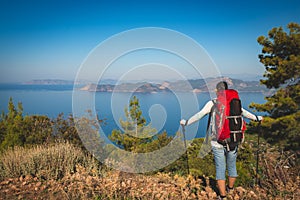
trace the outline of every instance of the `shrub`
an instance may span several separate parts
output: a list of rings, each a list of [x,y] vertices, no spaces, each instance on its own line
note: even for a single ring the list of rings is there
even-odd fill
[[[68,142],[60,142],[58,143],[45,145],[41,145],[29,148],[23,147],[15,147],[7,150],[1,155],[0,166],[0,178],[13,178],[19,177],[25,175],[30,175],[35,176],[42,179],[60,179],[66,175],[72,173],[76,172],[76,165],[80,165],[87,168],[89,172],[94,174],[98,174],[99,164],[93,157],[84,153],[82,149],[73,145]]]

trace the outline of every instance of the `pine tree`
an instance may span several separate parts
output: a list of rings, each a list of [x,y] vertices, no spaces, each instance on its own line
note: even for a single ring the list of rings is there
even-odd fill
[[[142,116],[142,112],[139,103],[139,101],[136,96],[133,96],[129,103],[129,108],[127,107],[126,106],[125,111],[126,121],[120,120],[120,123],[123,129],[125,129],[125,131],[133,131],[133,135],[136,137],[138,136],[138,132],[140,132],[140,129],[144,127],[146,123],[146,121],[144,117]]]
[[[124,109],[126,119],[124,120],[120,119],[120,124],[123,130],[124,130],[123,134],[120,130],[113,130],[110,139],[125,150],[127,151],[138,152],[143,151],[143,153],[145,149],[141,147],[152,140],[151,135],[157,131],[155,129],[150,127],[151,126],[146,126],[146,119],[143,117],[139,102],[139,101],[136,96],[134,96],[130,99],[129,106]]]
[[[123,130],[113,130],[111,135],[109,137],[112,142],[119,146],[119,148],[131,153],[127,155],[129,157],[124,158],[125,154],[121,151],[116,151],[110,154],[110,158],[122,158],[122,167],[126,166],[125,168],[130,171],[133,172],[143,171],[145,169],[157,169],[158,163],[165,162],[165,156],[170,156],[170,154],[163,156],[161,153],[160,156],[149,153],[160,149],[169,144],[173,140],[172,136],[168,136],[166,132],[156,134],[157,130],[151,126],[151,124],[146,125],[146,120],[143,116],[140,106],[139,101],[135,95],[130,99],[129,106],[124,108],[125,114],[125,120],[120,119],[120,123]],[[174,145],[174,152],[178,146]],[[114,159],[117,161],[118,163],[118,159]]]
[[[300,25],[295,23],[291,23],[286,27],[290,30],[286,33],[282,27],[270,29],[268,37],[262,36],[258,37],[258,43],[263,46],[262,52],[259,56],[260,62],[264,65],[266,70],[264,74],[265,79],[261,80],[262,85],[263,83],[268,88],[277,91],[271,96],[266,98],[267,102],[263,104],[253,104],[250,106],[259,111],[268,113],[270,117],[266,117],[262,125],[263,131],[263,135],[270,143],[278,144],[286,149],[292,149],[299,150],[300,138],[300,88]]]
[[[18,105],[17,109],[16,109],[12,98],[9,99],[8,107],[8,111],[7,115],[2,115],[1,124],[2,124],[1,137],[3,138],[1,144],[1,149],[3,149],[17,145],[23,145],[25,142],[25,136],[23,128],[23,121],[24,119],[22,115],[23,115],[23,107],[21,103],[18,103]]]

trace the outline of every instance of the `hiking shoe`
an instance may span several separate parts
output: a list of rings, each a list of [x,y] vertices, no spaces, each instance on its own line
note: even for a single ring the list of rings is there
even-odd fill
[[[229,188],[228,184],[226,187],[226,192],[231,195],[233,194],[234,190],[234,188]]]
[[[225,197],[221,197],[220,194],[218,197],[217,195],[217,200],[227,200],[227,199],[226,195]]]

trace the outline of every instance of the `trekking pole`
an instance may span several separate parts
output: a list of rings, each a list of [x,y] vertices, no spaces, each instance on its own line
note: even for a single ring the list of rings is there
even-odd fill
[[[259,159],[259,154],[260,138],[260,134],[261,130],[260,125],[261,127],[261,121],[259,121],[257,128],[258,132],[257,130],[258,134],[257,143],[257,151],[256,166],[256,184],[259,185],[258,179],[258,175]]]
[[[184,138],[184,144],[186,151],[185,152],[186,156],[186,160],[187,168],[188,176],[190,174],[189,169],[188,153],[187,151],[188,151],[186,143],[185,128],[184,124],[183,126],[182,124],[182,130]]]

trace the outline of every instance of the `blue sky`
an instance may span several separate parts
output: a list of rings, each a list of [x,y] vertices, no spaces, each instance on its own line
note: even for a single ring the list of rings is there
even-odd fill
[[[264,0],[260,1],[253,0],[243,1],[174,1],[160,1],[154,0],[145,1],[141,0],[137,1],[88,1],[28,0],[24,1],[9,0],[2,0],[0,4],[0,82],[20,82],[35,79],[62,79],[73,80],[81,64],[87,56],[99,43],[112,36],[126,30],[144,27],[159,27],[171,29],[182,33],[194,39],[207,51],[223,74],[240,74],[244,73],[262,75],[265,68],[260,64],[257,57],[261,50],[256,40],[258,36],[267,34],[271,28],[280,26],[285,27],[290,22],[300,23],[300,2],[296,0],[277,1],[273,0],[268,1]]]

